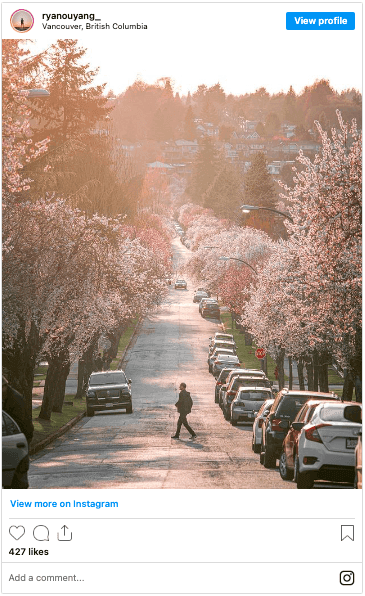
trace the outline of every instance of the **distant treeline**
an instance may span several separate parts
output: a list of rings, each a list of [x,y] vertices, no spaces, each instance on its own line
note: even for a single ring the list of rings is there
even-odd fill
[[[257,122],[256,130],[262,136],[271,137],[280,134],[280,126],[284,121],[296,125],[296,137],[304,139],[308,134],[308,129],[313,129],[313,121],[318,120],[324,129],[328,130],[338,124],[335,110],[339,109],[347,122],[354,118],[361,127],[361,93],[354,88],[345,90],[340,93],[333,88],[328,80],[323,79],[305,87],[300,94],[296,94],[291,85],[288,91],[271,94],[263,87],[253,93],[237,96],[231,94],[227,95],[219,83],[209,88],[205,84],[199,85],[194,93],[182,96],[174,92],[172,80],[167,76],[150,85],[138,79],[123,93],[116,100],[115,108],[111,114],[117,136],[131,142],[143,140],[165,141],[181,138],[192,141],[197,137],[195,120],[199,119],[219,127],[220,140],[228,140],[234,130],[238,130],[244,119]]]

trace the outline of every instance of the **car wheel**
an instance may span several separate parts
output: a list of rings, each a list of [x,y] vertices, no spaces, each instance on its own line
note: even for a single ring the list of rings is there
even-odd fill
[[[273,452],[266,447],[264,454],[263,463],[264,467],[269,469],[271,468],[275,468],[276,464],[276,458]]]
[[[215,395],[215,403],[219,403],[219,396]]]
[[[231,425],[233,426],[237,426],[237,421],[231,418]]]
[[[132,414],[133,412],[132,405],[131,405],[127,407],[126,408],[126,413],[128,414]]]
[[[295,461],[295,472],[294,470],[295,477],[295,481],[297,485],[297,489],[310,489],[312,488],[314,483],[314,479],[313,474],[309,472],[305,472],[301,473],[299,470],[299,461],[298,456],[296,456]]]
[[[227,408],[224,408],[223,411],[224,416],[225,420],[229,421],[230,419],[230,414]]]
[[[93,409],[87,407],[87,409],[86,413],[87,417],[92,417],[94,416],[94,412]]]
[[[262,465],[264,465],[264,453],[261,449],[262,449],[262,445],[260,448],[260,463]]]
[[[283,480],[292,480],[294,475],[294,474],[293,470],[288,469],[285,451],[284,450],[281,454],[279,461],[279,471],[280,475]]]
[[[254,453],[259,454],[261,453],[261,444],[258,444],[254,443],[253,445],[253,449]]]

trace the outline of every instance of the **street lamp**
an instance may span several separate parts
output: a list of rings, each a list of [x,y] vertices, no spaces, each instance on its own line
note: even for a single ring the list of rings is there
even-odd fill
[[[278,210],[266,207],[259,206],[245,205],[241,205],[240,209],[241,209],[243,213],[248,213],[252,211],[259,210],[265,210],[270,211],[276,214],[278,214],[287,219],[293,223],[294,223],[294,221],[291,216]]]
[[[240,262],[244,264],[250,268],[257,276],[258,274],[257,272],[250,264],[243,260],[238,258],[224,256],[220,256],[218,260],[225,261],[231,260],[235,260]]]

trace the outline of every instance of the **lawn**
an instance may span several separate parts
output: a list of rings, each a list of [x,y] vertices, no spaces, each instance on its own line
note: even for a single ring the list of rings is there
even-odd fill
[[[33,410],[33,414],[34,434],[31,445],[34,446],[47,437],[55,432],[80,413],[86,410],[86,402],[85,398],[75,400],[73,395],[65,395],[65,401],[73,401],[73,406],[64,404],[62,413],[51,413],[51,421],[42,420],[38,418],[40,410],[39,408]]]
[[[256,358],[255,351],[257,347],[253,342],[253,346],[245,346],[245,338],[244,334],[241,334],[239,330],[235,328],[232,331],[232,322],[230,313],[221,313],[221,320],[225,327],[227,333],[233,334],[235,342],[237,346],[237,354],[243,366],[246,368],[260,369],[261,365],[260,360]],[[276,382],[274,373],[276,366],[276,362],[267,354],[267,361],[268,377],[271,381]]]
[[[122,335],[118,347],[118,352],[116,358],[112,362],[110,366],[110,370],[116,370],[119,364],[121,358],[139,322],[139,316],[138,316],[131,320],[126,329]]]

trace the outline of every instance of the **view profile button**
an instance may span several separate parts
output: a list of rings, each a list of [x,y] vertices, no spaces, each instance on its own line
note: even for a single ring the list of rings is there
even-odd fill
[[[341,541],[344,541],[345,539],[349,539],[352,541],[354,541],[354,525],[341,525]]]

